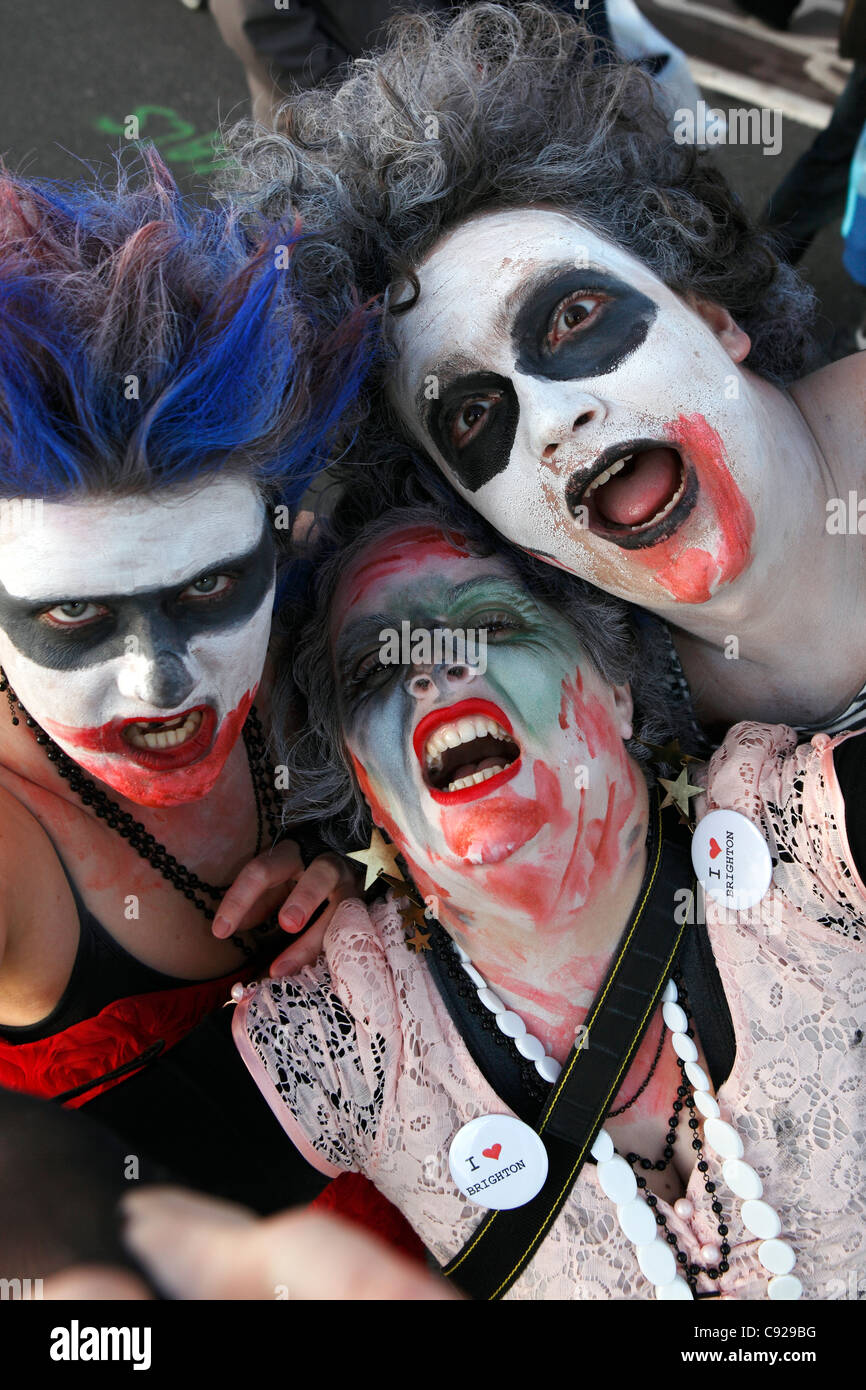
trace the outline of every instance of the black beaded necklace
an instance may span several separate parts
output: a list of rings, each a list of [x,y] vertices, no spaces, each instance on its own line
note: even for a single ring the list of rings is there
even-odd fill
[[[662,1159],[652,1161],[632,1152],[625,1155],[627,1161],[633,1168],[638,1162],[643,1170],[665,1171],[672,1158],[677,1126],[684,1106],[690,1111],[688,1124],[692,1132],[692,1147],[698,1155],[697,1168],[703,1177],[705,1190],[710,1197],[720,1239],[721,1260],[714,1266],[703,1266],[689,1261],[686,1253],[680,1249],[675,1233],[666,1230],[667,1224],[666,1217],[658,1209],[658,1199],[654,1194],[644,1192],[645,1201],[652,1210],[658,1226],[666,1231],[665,1239],[674,1250],[678,1262],[695,1298],[712,1297],[716,1294],[698,1294],[696,1286],[697,1277],[703,1272],[714,1282],[730,1268],[727,1258],[731,1248],[727,1240],[729,1228],[725,1221],[723,1207],[716,1194],[716,1184],[708,1178],[709,1165],[703,1153],[703,1142],[698,1135],[699,1122],[695,1113],[694,1089],[685,1072],[685,1060],[676,1057],[681,1075],[676,1097],[673,1103]],[[687,1036],[694,1038],[693,1020],[688,1003],[688,996],[681,970],[677,969],[672,974],[678,990],[677,1001],[685,1011],[688,1021]],[[646,1178],[636,1173],[637,1186],[643,1190],[647,1185]]]
[[[13,725],[20,725],[19,713],[59,775],[86,806],[92,807],[95,815],[125,840],[131,848],[199,910],[208,922],[215,918],[215,907],[204,900],[217,905],[231,885],[210,885],[180,862],[144,826],[115,801],[68,756],[27,711],[15,694],[4,672],[0,667],[0,693],[6,693]],[[251,707],[242,730],[254,794],[257,820],[256,855],[261,852],[266,820],[272,842],[278,838],[280,827],[278,800],[266,770],[266,739],[255,707]],[[254,959],[257,953],[236,934],[229,939],[247,958]],[[269,933],[274,927],[270,920],[251,929],[255,936]]]

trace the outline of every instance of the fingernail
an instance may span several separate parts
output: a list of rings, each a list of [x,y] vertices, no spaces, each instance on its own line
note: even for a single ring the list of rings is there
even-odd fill
[[[292,973],[292,965],[291,960],[278,959],[270,966],[269,975],[272,980],[279,980]]]
[[[224,938],[231,934],[231,923],[225,918],[217,915],[212,922],[212,931],[213,935],[219,938]]]
[[[282,926],[289,930],[293,929],[297,930],[303,925],[307,915],[300,909],[296,907],[288,907],[281,910],[279,914],[279,920]]]

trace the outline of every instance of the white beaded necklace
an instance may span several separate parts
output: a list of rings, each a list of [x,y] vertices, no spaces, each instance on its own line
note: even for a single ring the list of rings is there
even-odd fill
[[[720,1158],[722,1175],[730,1193],[741,1201],[740,1216],[745,1228],[761,1240],[756,1256],[770,1275],[766,1293],[771,1300],[794,1300],[802,1295],[802,1283],[792,1271],[797,1257],[791,1245],[779,1238],[782,1223],[775,1209],[762,1199],[763,1185],[759,1174],[743,1160],[744,1146],[734,1127],[721,1119],[719,1105],[709,1089],[710,1081],[699,1062],[696,1044],[686,1031],[689,1019],[679,1003],[676,983],[669,978],[662,996],[664,1022],[670,1033],[671,1044],[692,1087],[695,1106],[703,1118],[703,1141]],[[598,1181],[606,1196],[614,1203],[620,1227],[636,1249],[637,1261],[644,1276],[654,1285],[657,1300],[692,1300],[691,1288],[678,1272],[677,1262],[669,1244],[660,1238],[654,1212],[644,1199],[630,1164],[615,1151],[611,1135],[602,1127],[590,1150],[597,1164]],[[540,1077],[553,1084],[563,1070],[535,1036],[529,1033],[522,1018],[497,996],[460,946],[452,942],[453,950],[476,989],[479,1001],[492,1014],[501,1033],[512,1039],[521,1055],[532,1061]]]

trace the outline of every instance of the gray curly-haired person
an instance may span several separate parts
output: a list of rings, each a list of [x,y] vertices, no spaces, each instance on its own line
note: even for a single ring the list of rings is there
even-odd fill
[[[674,139],[648,79],[633,64],[592,61],[584,29],[543,6],[478,4],[450,21],[416,14],[394,24],[385,50],[358,63],[339,87],[298,94],[283,111],[285,134],[234,132],[233,192],[278,218],[290,210],[324,235],[327,275],[352,279],[361,298],[382,295],[392,351],[371,407],[375,420],[421,446],[456,490],[504,534],[534,554],[652,611],[669,625],[672,681],[681,662],[700,718],[711,725],[745,717],[788,721],[803,732],[860,727],[866,713],[866,560],[858,501],[866,430],[861,403],[866,366],[859,355],[812,372],[812,296],[759,232],[704,151]]]
[[[353,0],[236,0],[206,0],[223,40],[244,65],[255,120],[270,126],[287,94],[338,78],[350,60],[376,47],[394,13],[410,10],[443,14],[457,10],[462,0],[367,0],[362,6]],[[583,19],[598,38],[611,41],[604,0],[547,0],[551,6],[572,12],[579,8]],[[648,55],[648,70],[655,71],[665,63],[664,55]]]

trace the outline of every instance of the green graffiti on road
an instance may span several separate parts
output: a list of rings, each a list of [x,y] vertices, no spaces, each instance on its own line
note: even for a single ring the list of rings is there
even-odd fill
[[[223,151],[217,129],[196,135],[195,127],[171,108],[163,106],[141,105],[117,120],[109,116],[101,116],[93,123],[96,129],[108,135],[126,138],[153,141],[166,161],[171,164],[186,166],[199,175],[208,173],[221,163]],[[136,130],[136,135],[130,136],[130,126]]]

